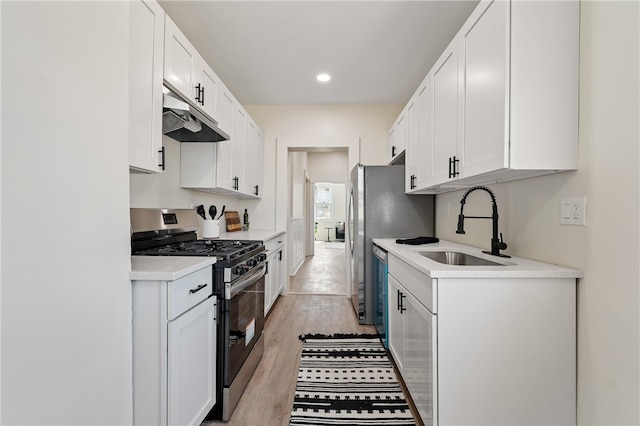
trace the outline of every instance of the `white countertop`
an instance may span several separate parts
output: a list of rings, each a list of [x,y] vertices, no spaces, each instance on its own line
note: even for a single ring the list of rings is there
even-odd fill
[[[131,256],[131,265],[130,280],[137,280],[160,281],[173,281],[215,263],[216,257],[194,257],[172,256]]]
[[[560,266],[517,257],[503,258],[482,253],[482,249],[442,240],[438,243],[418,245],[397,244],[395,239],[374,239],[373,242],[410,265],[433,278],[582,278],[584,274],[580,271]],[[505,266],[460,266],[443,264],[418,254],[423,251],[453,251],[462,252],[501,264]]]
[[[219,239],[244,240],[252,240],[267,241],[271,239],[284,233],[284,231],[268,230],[257,230],[249,229],[248,231],[226,232],[221,232]],[[221,225],[221,227],[225,225]]]

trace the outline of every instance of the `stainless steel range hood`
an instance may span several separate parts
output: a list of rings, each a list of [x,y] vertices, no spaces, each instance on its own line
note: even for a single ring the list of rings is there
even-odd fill
[[[163,134],[179,142],[217,142],[229,140],[229,135],[220,129],[216,122],[204,115],[178,95],[164,87],[163,90]]]

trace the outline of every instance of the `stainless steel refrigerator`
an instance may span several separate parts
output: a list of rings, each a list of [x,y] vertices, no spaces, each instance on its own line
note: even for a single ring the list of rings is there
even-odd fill
[[[348,207],[348,226],[347,241],[350,251],[350,269],[352,302],[360,324],[374,324],[374,295],[376,291],[373,287],[373,278],[374,274],[372,250],[374,238],[409,238],[421,236],[435,236],[435,203],[433,195],[405,195],[404,165],[382,166],[366,166],[358,164],[351,172],[350,193]]]

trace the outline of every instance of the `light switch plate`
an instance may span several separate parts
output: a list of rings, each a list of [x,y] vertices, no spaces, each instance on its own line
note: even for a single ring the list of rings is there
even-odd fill
[[[586,197],[577,197],[575,198],[565,198],[561,199],[560,214],[560,223],[566,225],[571,225],[586,226]]]

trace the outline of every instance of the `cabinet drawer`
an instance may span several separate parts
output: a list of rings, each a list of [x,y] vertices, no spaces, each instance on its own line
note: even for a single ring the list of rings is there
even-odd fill
[[[209,266],[179,279],[168,283],[168,301],[167,305],[168,313],[168,319],[171,320],[175,318],[211,295],[213,291],[213,280],[212,267]]]
[[[435,314],[437,312],[436,287],[436,281],[398,258],[390,254],[388,261],[388,273],[394,277],[409,292],[423,305],[430,311]]]
[[[271,254],[277,252],[277,251],[282,249],[284,245],[284,235],[281,235],[264,242],[265,247],[269,254]]]

